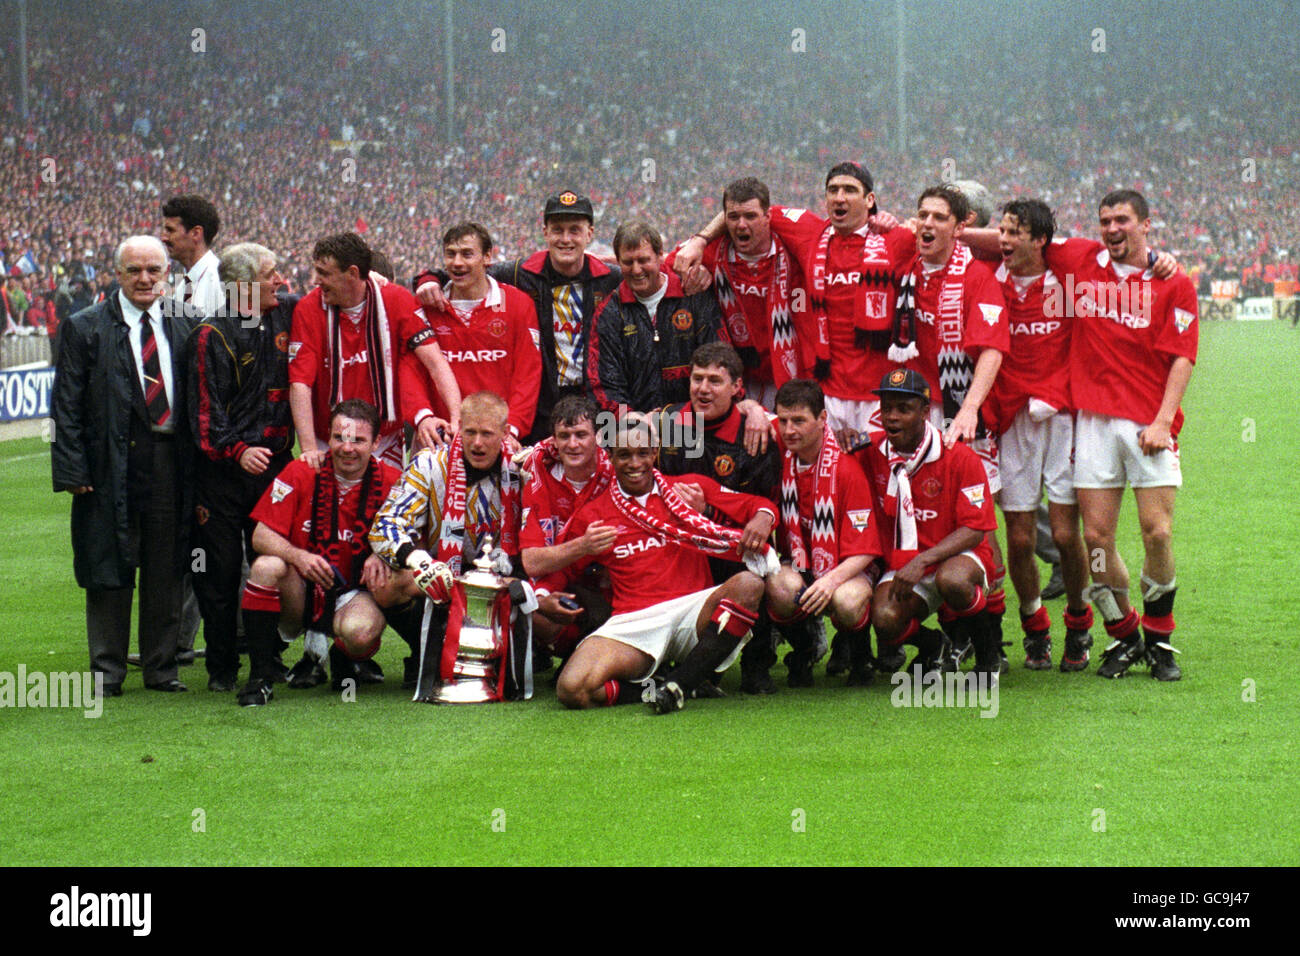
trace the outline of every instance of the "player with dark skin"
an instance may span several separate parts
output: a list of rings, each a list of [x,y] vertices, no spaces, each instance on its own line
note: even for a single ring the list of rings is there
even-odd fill
[[[625,643],[593,634],[585,639],[574,652],[560,676],[557,686],[557,696],[563,705],[570,708],[585,708],[605,703],[605,684],[611,680],[630,680],[644,673],[655,661],[650,655]],[[656,451],[647,433],[629,430],[620,435],[620,443],[609,452],[616,479],[623,490],[634,498],[651,493],[655,486],[654,468]],[[720,601],[726,599],[750,607],[757,607],[763,596],[763,579],[745,570],[735,575],[711,593],[696,617],[696,633],[703,633],[708,626]],[[761,512],[742,531],[742,545],[746,550],[757,551],[765,546],[773,524],[771,514]]]
[[[926,574],[926,568],[937,564],[935,585],[944,602],[953,607],[966,607],[971,604],[984,579],[984,572],[978,562],[963,553],[976,547],[984,536],[982,531],[960,526],[946,536],[935,546],[921,552],[877,588],[872,609],[872,623],[880,639],[888,643],[896,642],[911,620],[927,617],[930,612],[925,602],[912,591]],[[914,453],[922,440],[930,405],[921,398],[882,394],[880,411],[883,427],[894,450],[903,455]]]

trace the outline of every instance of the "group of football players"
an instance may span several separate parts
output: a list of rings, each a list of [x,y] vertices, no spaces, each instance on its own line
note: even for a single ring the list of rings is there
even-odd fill
[[[251,670],[237,702],[264,705],[281,679],[294,687],[383,681],[373,657],[387,625],[410,645],[403,678],[417,700],[434,701],[454,666],[458,578],[482,551],[500,575],[527,583],[518,602],[543,668],[558,656],[556,696],[568,708],[645,701],[657,714],[679,710],[690,697],[719,696],[717,676],[739,658],[742,693],[769,694],[782,641],[790,686],[810,686],[834,626],[825,673],[858,686],[907,666],[928,673],[967,667],[992,682],[1006,670],[1003,578],[1016,589],[1027,669],[1052,668],[1052,623],[1041,594],[1035,548],[1042,498],[1065,585],[1063,672],[1089,667],[1094,606],[1110,638],[1096,673],[1117,678],[1142,661],[1160,681],[1181,677],[1171,641],[1176,584],[1170,537],[1179,466],[1180,405],[1197,352],[1197,296],[1176,262],[1149,249],[1150,209],[1140,193],[1117,189],[1099,200],[1100,240],[1060,237],[1045,202],[1019,197],[995,212],[986,190],[972,182],[932,185],[905,216],[879,211],[870,172],[850,161],[827,172],[824,214],[774,204],[764,183],[748,176],[727,185],[718,216],[672,250],[650,222],[622,221],[613,237],[613,264],[589,255],[596,219],[589,199],[569,190],[546,199],[542,250],[520,260],[494,262],[490,230],[464,221],[442,236],[443,266],[416,277],[413,294],[391,280],[383,256],[352,232],[324,237],[312,251],[317,287],[301,298],[285,294],[274,251],[246,241],[213,253],[216,211],[200,197],[176,197],[164,209],[164,241],[132,236],[117,251],[120,290],[71,320],[55,384],[56,489],[73,491],[78,580],[86,588],[92,664],[120,694],[127,632],[102,611],[141,575],[141,646],[147,687],[183,691],[173,664],[187,569],[203,616],[210,690],[235,691],[242,631]],[[122,394],[140,435],[121,453],[88,435],[99,383],[88,369],[120,331]],[[1133,487],[1144,547],[1139,616],[1114,538],[1124,487]],[[156,489],[166,488],[179,542],[192,532],[204,567],[148,557]],[[91,574],[105,560],[77,523],[111,522],[120,483],[125,571]],[[285,642],[306,631],[305,656],[291,671],[279,661]],[[156,282],[170,255],[185,271],[171,289]],[[994,504],[1005,517],[1005,567]],[[145,588],[153,590],[146,653]]]

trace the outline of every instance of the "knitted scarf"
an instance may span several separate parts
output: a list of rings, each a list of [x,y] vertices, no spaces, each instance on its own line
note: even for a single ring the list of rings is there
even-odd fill
[[[877,448],[889,467],[889,479],[885,498],[882,503],[885,514],[894,518],[894,535],[889,562],[889,568],[896,570],[904,566],[919,553],[919,546],[913,498],[910,479],[922,465],[938,460],[942,453],[942,434],[926,419],[924,434],[916,449],[908,455],[899,454],[891,446],[886,435],[882,433],[878,440]]]
[[[746,560],[740,545],[740,531],[716,524],[696,511],[679,496],[659,471],[654,469],[654,489],[663,500],[674,520],[670,523],[652,514],[624,491],[617,481],[611,483],[611,499],[621,515],[646,532],[709,555],[739,562]]]
[[[886,242],[882,235],[870,233],[864,238],[862,270],[853,310],[855,347],[883,351],[890,345],[890,318],[887,303],[895,288]],[[811,307],[817,322],[817,333],[815,375],[820,379],[827,378],[830,368],[829,327],[825,295],[826,289],[828,249],[835,228],[829,224],[819,239],[814,256],[811,280]]]
[[[790,256],[783,243],[774,239],[775,255],[772,280],[769,285],[766,305],[771,324],[771,362],[774,384],[778,387],[798,375],[797,341],[790,306]],[[756,348],[737,295],[734,290],[737,253],[729,238],[724,236],[719,247],[714,274],[714,289],[734,346],[739,350]]]
[[[974,364],[962,345],[965,307],[964,277],[973,256],[965,244],[957,243],[948,264],[939,297],[936,333],[938,338],[937,361],[944,419],[950,422],[960,409],[973,379]],[[922,265],[918,256],[900,280],[898,306],[895,311],[894,330],[895,344],[889,348],[889,359],[900,364],[917,357],[916,330],[915,282]],[[982,417],[978,419],[976,438],[981,438],[987,435]]]
[[[448,565],[454,576],[462,574],[462,555],[466,534],[465,527],[467,495],[467,480],[462,439],[457,433],[448,452],[448,475],[442,507],[442,520],[436,556],[437,560]],[[503,442],[499,459],[500,476],[499,480],[500,506],[496,544],[510,554],[517,552],[520,509],[520,489],[517,475],[510,470],[510,456]]]
[[[796,472],[799,457],[788,448],[784,454],[780,492],[780,512],[794,568],[798,571],[812,570],[815,577],[820,577],[837,565],[836,531],[838,524],[835,503],[837,473],[841,450],[829,427],[825,432],[814,475],[813,524],[811,534],[811,562],[806,550],[800,525],[798,491]]]
[[[546,480],[555,480],[550,473],[553,467],[562,463],[552,437],[548,437],[521,454],[527,458],[522,467],[523,474],[533,490],[541,491]],[[577,513],[582,505],[604,492],[613,480],[613,473],[608,453],[604,448],[597,448],[596,472],[575,498],[573,514]]]
[[[369,360],[367,366],[372,391],[379,409],[382,423],[399,421],[394,393],[395,358],[392,354],[389,323],[380,288],[374,279],[370,278],[367,282],[361,322],[364,332]],[[341,333],[338,307],[322,304],[326,314],[328,346],[330,351],[330,407],[343,400],[342,387]]]
[[[357,504],[357,514],[347,529],[339,527],[339,490],[332,459],[327,455],[314,483],[311,507],[312,523],[308,542],[310,551],[325,558],[335,572],[335,585],[328,589],[318,584],[312,584],[308,597],[307,620],[315,629],[328,630],[332,620],[334,598],[338,592],[358,586],[363,564],[370,552],[367,537],[370,526],[386,496],[383,492],[379,463],[372,455],[361,480]]]

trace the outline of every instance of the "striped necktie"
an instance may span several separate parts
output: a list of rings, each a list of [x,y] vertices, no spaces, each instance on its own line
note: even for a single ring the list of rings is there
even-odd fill
[[[164,426],[170,418],[170,409],[162,374],[157,342],[152,327],[149,312],[145,311],[141,314],[140,335],[140,347],[144,379],[145,400],[151,422],[156,426]]]

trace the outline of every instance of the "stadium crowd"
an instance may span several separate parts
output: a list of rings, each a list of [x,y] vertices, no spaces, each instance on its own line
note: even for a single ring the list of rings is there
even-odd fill
[[[310,246],[322,232],[354,228],[389,256],[400,279],[409,279],[434,260],[444,226],[466,218],[492,224],[504,256],[522,255],[537,239],[536,197],[582,182],[597,209],[597,237],[607,243],[621,218],[649,218],[672,242],[686,237],[699,214],[716,211],[718,190],[736,172],[759,159],[773,195],[793,206],[817,203],[819,172],[837,156],[856,155],[886,174],[877,186],[883,208],[894,209],[939,178],[977,178],[1001,201],[1032,194],[1050,203],[1065,234],[1088,234],[1093,193],[1121,182],[1151,196],[1158,234],[1194,278],[1294,278],[1300,245],[1300,118],[1293,98],[1268,95],[1298,84],[1295,34],[1261,10],[1250,31],[1174,34],[1158,29],[1158,12],[1136,11],[1125,32],[1112,25],[1107,51],[1093,52],[1087,21],[1022,45],[991,30],[910,71],[909,148],[896,150],[890,31],[846,31],[794,5],[774,5],[771,30],[728,31],[726,44],[706,42],[708,31],[728,29],[723,14],[690,8],[696,39],[596,13],[579,3],[543,13],[488,3],[457,8],[455,143],[445,135],[441,5],[399,4],[384,17],[354,16],[355,6],[335,1],[310,18],[287,6],[180,4],[155,34],[139,36],[70,2],[41,5],[29,14],[30,111],[20,117],[14,84],[5,89],[0,144],[0,260],[25,288],[22,296],[5,289],[8,321],[44,325],[66,275],[71,296],[80,263],[103,272],[118,238],[148,227],[161,196],[198,190],[220,204],[232,235],[259,236],[285,257],[286,276],[301,290],[310,286]],[[1014,60],[1024,67],[1009,78],[989,77],[990,67]],[[557,43],[581,35],[581,52],[556,53]],[[5,60],[15,65],[15,33],[8,32]],[[791,31],[807,33],[799,53]]]

